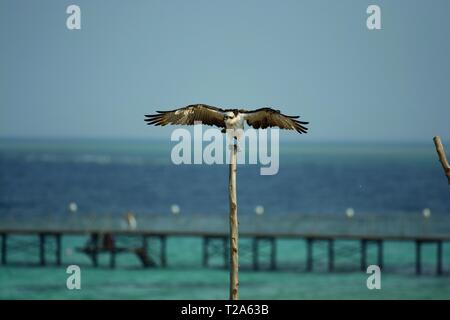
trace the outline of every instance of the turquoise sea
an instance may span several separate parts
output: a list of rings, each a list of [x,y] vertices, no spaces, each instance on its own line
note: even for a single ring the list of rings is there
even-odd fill
[[[224,165],[173,165],[170,160],[171,142],[146,140],[2,139],[0,143],[0,228],[84,228],[117,229],[124,228],[124,213],[134,212],[140,230],[226,230],[228,204],[227,188],[228,168]],[[288,141],[280,146],[280,170],[276,176],[261,176],[257,165],[238,165],[238,192],[240,227],[242,231],[292,231],[332,233],[395,234],[450,234],[450,191],[436,156],[433,144],[329,143],[299,143]],[[116,270],[109,269],[107,256],[100,257],[100,268],[94,268],[88,258],[74,249],[86,243],[86,236],[64,237],[63,242],[63,266],[39,267],[36,238],[16,236],[10,239],[9,265],[0,266],[0,299],[228,299],[228,272],[223,268],[221,255],[213,259],[210,269],[202,267],[201,239],[188,237],[168,238],[168,264],[166,268],[143,269],[134,254],[119,255]],[[266,255],[262,257],[262,271],[252,271],[249,239],[243,238],[241,242],[240,296],[244,299],[450,299],[450,244],[444,243],[444,276],[435,276],[436,247],[431,244],[423,246],[424,274],[418,277],[414,272],[414,244],[389,241],[384,244],[385,267],[382,271],[381,290],[368,290],[366,284],[367,274],[359,270],[359,243],[355,241],[337,241],[336,246],[336,271],[328,274],[325,243],[316,244],[314,272],[305,272],[305,242],[301,240],[278,240],[277,245],[278,271],[268,271]],[[66,285],[66,266],[77,263],[81,268],[81,290],[67,290]],[[376,250],[370,246],[368,263],[376,263]],[[150,242],[150,252],[159,250],[156,242]],[[254,214],[257,206],[265,208],[263,214]],[[76,203],[76,213],[68,209],[69,203]],[[347,217],[348,208],[352,208],[355,216]],[[55,259],[50,252],[47,258],[50,263]],[[424,208],[430,215],[426,218],[423,213]]]

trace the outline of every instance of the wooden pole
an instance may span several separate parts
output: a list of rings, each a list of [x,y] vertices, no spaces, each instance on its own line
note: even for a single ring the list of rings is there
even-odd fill
[[[448,162],[446,157],[444,148],[441,142],[441,140],[439,136],[435,136],[433,139],[436,149],[436,150],[438,154],[439,160],[441,163],[448,180],[448,184],[450,184],[450,166]]]
[[[230,217],[230,300],[238,300],[238,289],[239,285],[238,276],[238,270],[239,266],[238,261],[238,229],[237,206],[236,183],[237,161],[237,144],[233,144],[231,150],[230,164],[229,175],[229,195]]]

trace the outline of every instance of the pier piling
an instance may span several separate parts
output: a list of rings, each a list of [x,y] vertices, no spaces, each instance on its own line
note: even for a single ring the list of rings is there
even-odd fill
[[[147,254],[148,252],[148,237],[145,235],[143,235],[142,238],[142,247],[145,253]]]
[[[261,242],[266,243],[270,245],[269,268],[271,270],[275,270],[277,269],[276,258],[276,241],[275,237],[253,237],[252,244],[252,254],[253,266],[253,270],[259,270],[260,268],[260,252],[259,247],[261,243]]]
[[[45,266],[46,264],[45,246],[46,238],[46,234],[40,233],[39,236],[39,248],[40,264],[41,266]]]
[[[306,241],[306,271],[310,272],[311,271],[313,270],[313,239],[311,238],[307,238]]]
[[[98,256],[99,234],[97,233],[93,233],[92,236],[92,249],[91,256],[93,263],[94,267],[98,267]]]
[[[61,265],[62,261],[62,237],[61,233],[57,233],[55,236],[56,244],[56,263],[59,267]]]
[[[253,266],[253,270],[259,270],[259,252],[258,239],[259,238],[255,237],[252,242],[252,250]]]
[[[208,267],[209,263],[209,256],[208,252],[209,242],[209,238],[208,236],[204,236],[203,239],[203,256],[202,263],[203,267]]]
[[[415,241],[416,253],[416,274],[420,275],[422,273],[421,266],[421,249],[422,241],[418,240]]]
[[[443,271],[443,258],[442,260],[443,248],[442,241],[437,241],[437,261],[436,272],[438,275],[442,275]]]
[[[4,233],[2,233],[2,245],[1,249],[2,253],[1,261],[2,265],[6,265],[7,263],[7,246],[8,234]]]
[[[334,270],[334,240],[332,239],[328,239],[328,269],[330,272]]]
[[[377,245],[378,253],[377,251],[378,256],[377,257],[379,269],[383,269],[383,241],[381,239],[376,241]]]
[[[160,257],[161,265],[162,267],[166,267],[167,265],[166,243],[166,237],[165,235],[161,235],[159,236],[160,244]]]

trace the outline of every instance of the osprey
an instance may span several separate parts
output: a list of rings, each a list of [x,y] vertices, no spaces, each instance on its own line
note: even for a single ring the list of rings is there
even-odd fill
[[[300,116],[288,116],[283,114],[278,110],[266,107],[250,111],[242,109],[223,109],[216,107],[203,104],[196,104],[177,109],[170,111],[157,111],[157,114],[151,115],[145,115],[147,124],[149,125],[164,126],[168,124],[177,125],[192,125],[196,122],[200,122],[207,125],[213,125],[223,129],[222,132],[226,132],[227,129],[235,130],[244,129],[244,122],[256,129],[271,127],[278,127],[282,129],[294,130],[301,134],[306,133],[308,129],[304,126],[309,123],[297,120]]]

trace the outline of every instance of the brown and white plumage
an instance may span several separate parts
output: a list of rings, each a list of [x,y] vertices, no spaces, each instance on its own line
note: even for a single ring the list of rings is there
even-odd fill
[[[275,110],[271,108],[262,108],[251,111],[240,109],[223,109],[203,104],[196,104],[187,106],[183,108],[177,109],[170,111],[157,111],[157,114],[151,115],[146,115],[145,121],[150,125],[159,125],[164,126],[168,124],[177,125],[192,125],[197,121],[207,125],[214,125],[221,128],[228,129],[244,129],[244,122],[256,129],[264,129],[270,127],[278,127],[282,129],[294,130],[300,133],[307,133],[308,129],[304,126],[309,122],[303,122],[298,120],[299,116],[289,116],[282,114],[279,110]]]
[[[300,116],[289,116],[282,114],[279,110],[275,110],[270,108],[261,108],[253,111],[246,111],[244,114],[244,118],[249,125],[256,129],[260,128],[264,129],[268,127],[278,127],[282,129],[294,130],[300,133],[307,133],[308,128],[302,125],[305,125],[309,123],[297,120]]]
[[[224,117],[224,110],[216,107],[202,104],[198,104],[196,105],[191,105],[181,108],[169,111],[157,111],[157,114],[151,115],[145,115],[146,119],[145,120],[149,125],[153,124],[157,126],[164,126],[168,124],[177,125],[194,125],[194,122],[199,121],[207,125],[213,125],[225,128]]]

